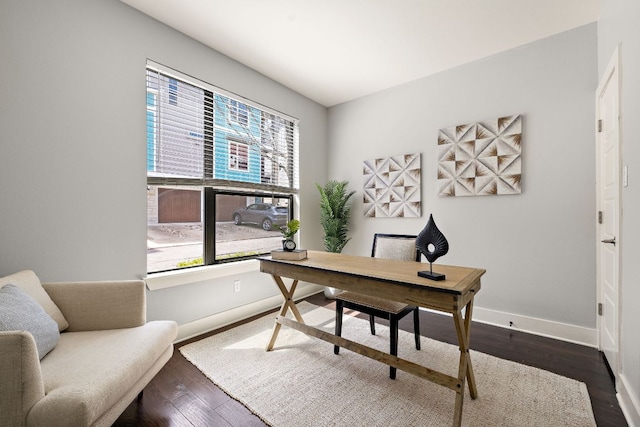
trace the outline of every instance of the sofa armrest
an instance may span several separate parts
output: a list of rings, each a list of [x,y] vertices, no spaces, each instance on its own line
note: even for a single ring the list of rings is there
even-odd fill
[[[30,333],[23,331],[0,332],[0,391],[0,425],[13,427],[26,425],[27,412],[44,396],[44,387],[38,354],[34,338]]]
[[[140,280],[120,281],[63,282],[49,283],[43,283],[44,288],[61,311],[70,325],[67,331],[84,331],[127,328],[140,326],[146,324],[146,294],[144,281]]]

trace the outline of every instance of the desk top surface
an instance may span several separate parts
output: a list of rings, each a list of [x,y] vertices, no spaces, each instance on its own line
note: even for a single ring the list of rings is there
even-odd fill
[[[420,262],[391,260],[382,258],[356,256],[317,251],[308,251],[306,260],[277,260],[270,257],[260,258],[262,271],[264,271],[263,263],[274,263],[278,265],[306,268],[313,270],[320,270],[388,282],[412,287],[425,288],[446,293],[463,294],[467,292],[478,283],[479,279],[486,271],[485,269],[434,264],[432,271],[446,275],[446,279],[441,281],[435,281],[418,276],[418,271],[429,271],[429,264]]]

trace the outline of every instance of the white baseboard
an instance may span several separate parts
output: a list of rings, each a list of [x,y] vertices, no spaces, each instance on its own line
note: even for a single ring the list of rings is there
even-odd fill
[[[283,296],[278,294],[272,297],[241,306],[178,326],[178,334],[174,343],[177,343],[245,319],[281,306],[283,301]],[[323,287],[313,284],[300,282],[300,283],[294,295],[295,299],[304,298],[319,292],[323,290]]]
[[[552,338],[597,348],[597,332],[595,328],[593,329],[536,318],[481,308],[476,306],[473,310],[473,320],[479,322],[533,334]]]
[[[625,375],[621,373],[619,376],[619,380],[617,386],[617,399],[628,424],[631,427],[640,427],[640,400],[629,387],[627,379]]]

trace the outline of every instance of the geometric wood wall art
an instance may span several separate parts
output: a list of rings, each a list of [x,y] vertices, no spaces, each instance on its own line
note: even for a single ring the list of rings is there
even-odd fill
[[[521,194],[521,153],[522,119],[521,114],[492,120],[457,126],[439,130],[438,137],[438,182],[439,196],[467,196],[517,194]]]
[[[364,161],[363,169],[364,181],[363,201],[365,217],[421,217],[421,155],[417,153],[369,160]]]

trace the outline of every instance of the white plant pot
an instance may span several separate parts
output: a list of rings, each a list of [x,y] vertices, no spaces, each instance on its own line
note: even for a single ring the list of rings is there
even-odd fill
[[[325,287],[324,290],[324,296],[327,298],[331,299],[335,299],[338,294],[342,292],[342,290],[330,287]]]

